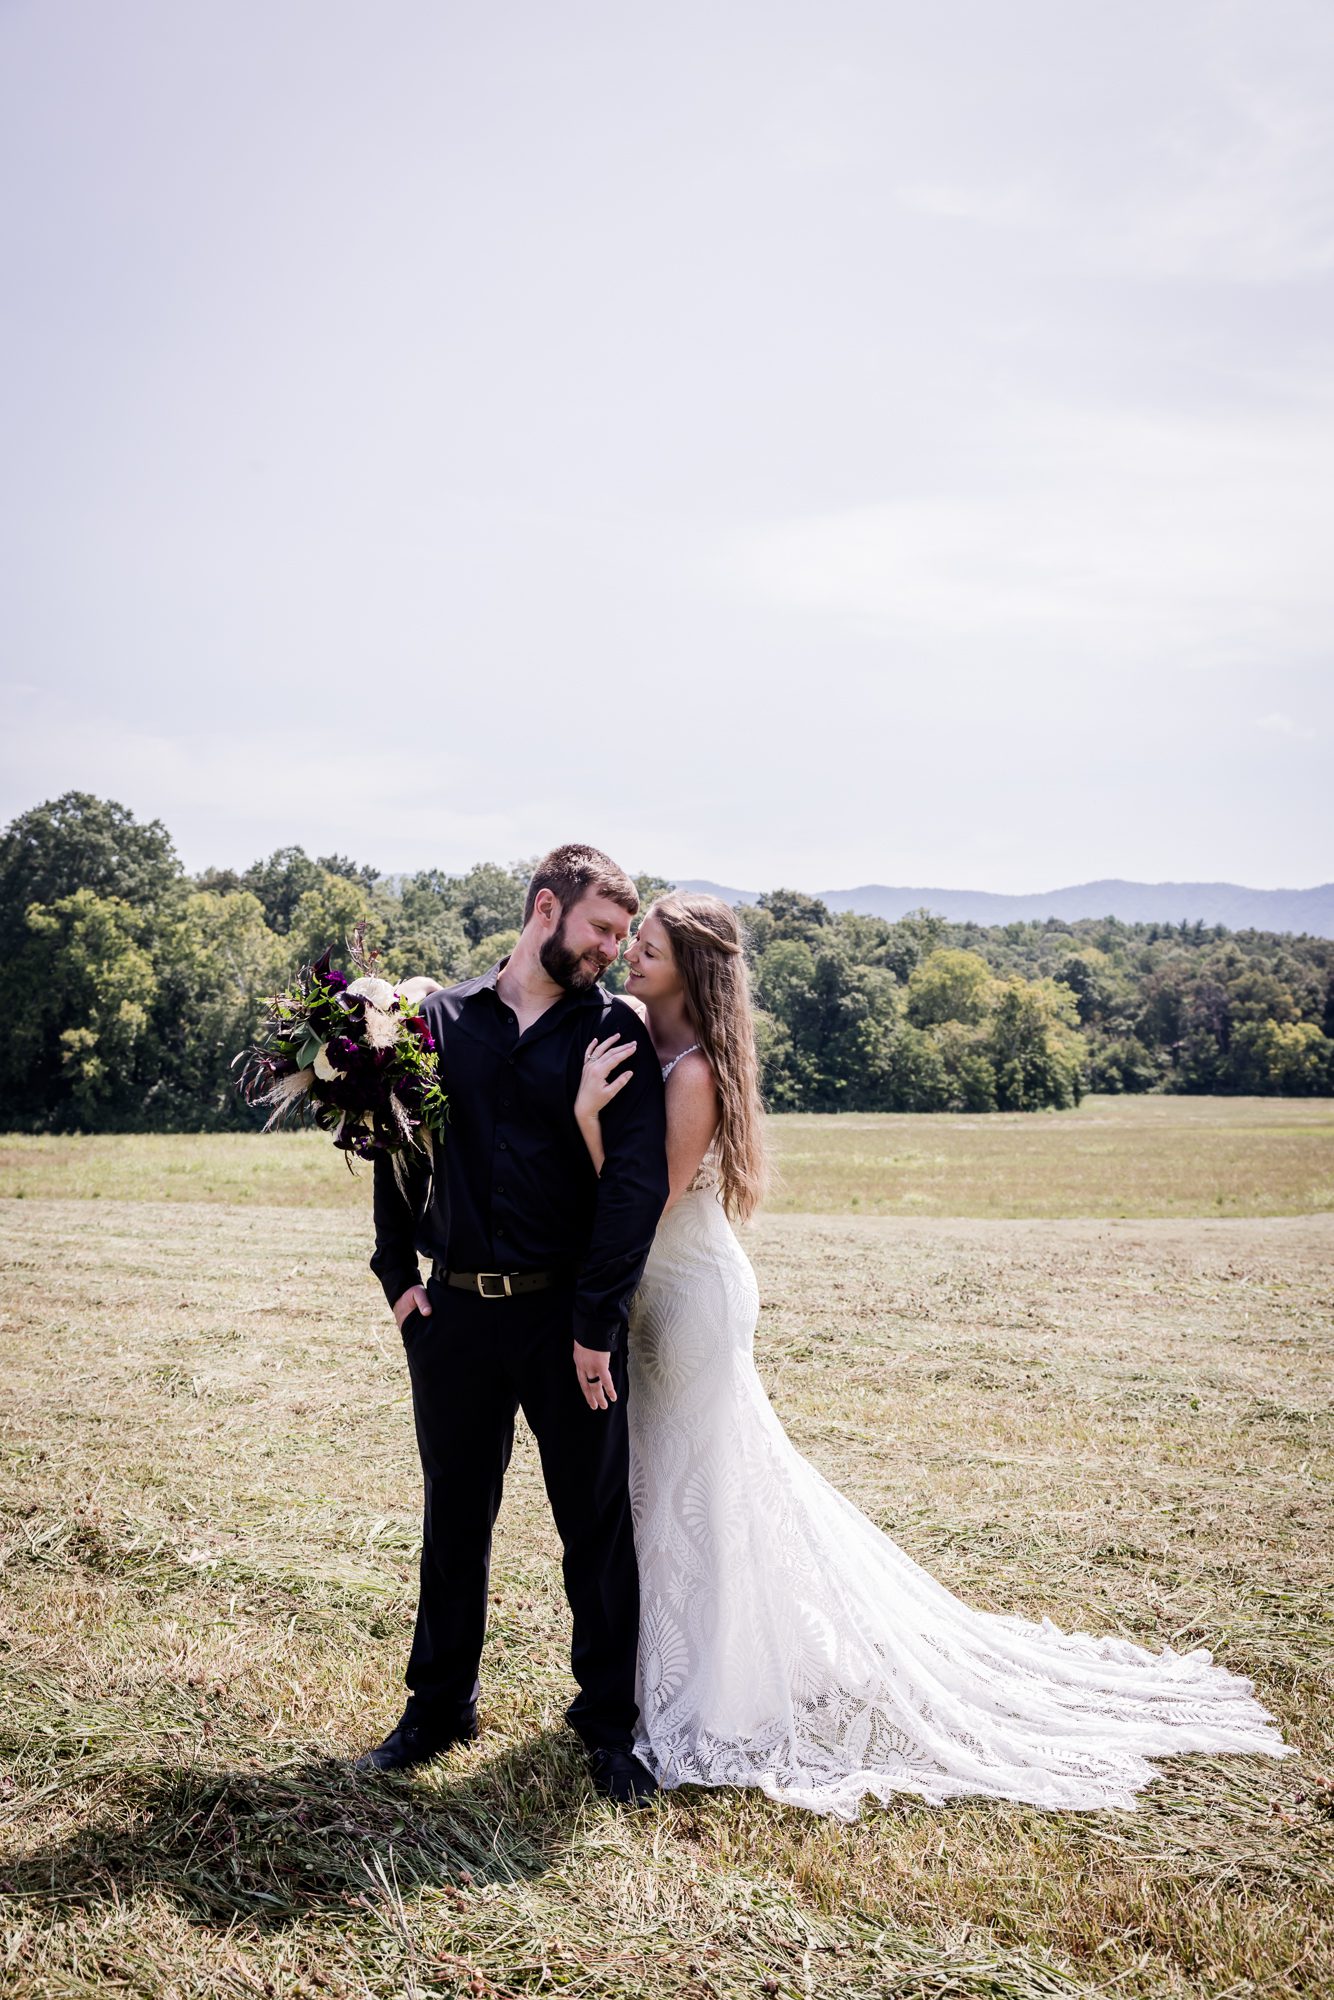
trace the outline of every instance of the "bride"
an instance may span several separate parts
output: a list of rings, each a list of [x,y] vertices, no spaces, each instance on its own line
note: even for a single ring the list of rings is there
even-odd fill
[[[1290,1754],[1247,1681],[1213,1664],[1208,1651],[1153,1653],[1124,1639],[1064,1633],[1051,1623],[975,1611],[951,1594],[825,1480],[789,1441],[763,1390],[752,1358],[759,1299],[754,1272],[728,1220],[750,1216],[763,1190],[762,1117],[742,935],[734,912],[716,897],[672,892],[652,906],[628,951],[628,996],[642,1005],[666,1082],[671,1193],[633,1306],[629,1347],[631,1487],[641,1591],[638,1755],[663,1785],[755,1786],[778,1801],[852,1820],[863,1797],[913,1793],[933,1803],[974,1794],[1061,1808],[1126,1807],[1157,1774],[1148,1759],[1190,1751]],[[598,1114],[627,1078],[615,1073],[630,1047],[612,1040],[590,1046],[575,1111],[596,1167],[602,1167]]]

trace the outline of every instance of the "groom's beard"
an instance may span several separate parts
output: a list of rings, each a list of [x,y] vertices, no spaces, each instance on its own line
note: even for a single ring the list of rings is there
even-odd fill
[[[585,992],[595,984],[607,966],[599,953],[577,954],[565,944],[565,917],[563,916],[558,929],[539,949],[539,960],[547,974],[563,989],[570,992]]]

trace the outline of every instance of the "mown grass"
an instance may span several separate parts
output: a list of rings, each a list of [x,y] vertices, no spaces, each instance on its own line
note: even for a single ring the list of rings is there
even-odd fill
[[[1076,1220],[769,1214],[748,1237],[766,1299],[757,1346],[766,1383],[798,1446],[904,1545],[974,1603],[1179,1645],[1204,1643],[1256,1683],[1303,1751],[1299,1759],[1177,1759],[1135,1812],[1065,1816],[994,1804],[873,1808],[847,1829],[740,1794],[679,1793],[635,1817],[599,1805],[565,1729],[567,1618],[531,1441],[521,1436],[498,1534],[482,1740],[413,1779],[354,1780],[347,1760],[396,1716],[414,1596],[418,1474],[398,1339],[366,1270],[365,1181],[347,1196],[311,1141],[273,1142],[258,1174],[297,1167],[315,1192],[286,1208],[220,1192],[254,1141],[40,1142],[46,1191],[0,1202],[3,1485],[0,1489],[0,1992],[19,2000],[126,1993],[159,1996],[732,1995],[1269,1996],[1334,1993],[1334,1728],[1330,1700],[1332,1218],[1325,1215]],[[1155,1157],[1149,1125],[1116,1111],[1120,1185],[1133,1212]],[[160,1198],[173,1144],[205,1175],[192,1198]],[[1025,1136],[983,1178],[1029,1187]],[[134,1200],[96,1193],[102,1158]]]
[[[1273,1215],[1321,1213],[1334,1209],[1334,1101],[1321,1099],[1092,1097],[1070,1111],[1047,1114],[776,1116],[768,1122],[776,1178],[768,1206],[771,1213],[845,1213],[999,1217]],[[363,1172],[350,1171],[321,1134],[46,1137],[0,1135],[0,1198],[111,1199],[335,1207],[360,1215],[367,1201]]]

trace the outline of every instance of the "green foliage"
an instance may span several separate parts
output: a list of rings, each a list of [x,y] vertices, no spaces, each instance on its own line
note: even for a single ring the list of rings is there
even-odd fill
[[[1255,1094],[1311,1095],[1328,1094],[1334,1086],[1334,1046],[1314,1022],[1282,1021],[1267,1017],[1243,1022],[1236,1030],[1232,1050],[1232,1074],[1236,1089]]]
[[[756,1000],[762,1091],[772,1109],[819,1111],[1025,1110],[1074,1104],[1085,1090],[1327,1095],[1334,1092],[1334,941],[1203,927],[1127,924],[1114,919],[976,926],[917,910],[896,922],[832,910],[801,891],[777,889],[741,911]],[[253,1040],[264,998],[329,944],[338,953],[361,920],[393,978],[426,973],[446,983],[487,967],[516,940],[530,865],[482,863],[455,877],[437,869],[391,879],[340,854],[314,859],[293,845],[247,867],[184,877],[165,827],[139,824],[123,806],[74,791],[20,815],[0,837],[0,1081],[7,1123],[31,1129],[201,1129],[254,1124],[232,1086],[231,1055]],[[646,874],[637,878],[642,909],[669,884]]]
[[[1132,1035],[1121,1039],[1100,1041],[1090,1050],[1086,1073],[1088,1090],[1093,1093],[1119,1094],[1151,1090],[1159,1080],[1159,1070],[1152,1053]]]
[[[15,1000],[23,999],[14,1021],[14,1054],[26,1075],[18,1080],[20,1101],[37,1093],[54,1100],[64,1123],[107,1126],[119,1124],[137,1108],[158,983],[153,958],[142,942],[144,927],[135,908],[119,897],[103,897],[86,888],[48,904],[32,904],[27,911],[28,944],[18,955]]]
[[[993,1004],[994,979],[984,960],[972,952],[946,948],[936,950],[912,970],[907,983],[907,1010],[910,1021],[919,1028],[948,1023],[978,1024],[986,1018]]]
[[[1006,980],[993,1012],[988,1049],[996,1075],[996,1102],[1001,1110],[1022,1111],[1049,1106],[1061,1108],[1080,1102],[1085,1045],[1078,1031],[1076,1002],[1069,989],[1050,979],[1029,982]]]
[[[269,928],[280,935],[289,931],[294,913],[304,895],[319,888],[327,872],[298,846],[277,850],[265,860],[255,862],[239,879],[239,885],[260,899]]]
[[[810,944],[818,942],[820,935],[833,921],[832,915],[826,906],[815,898],[794,890],[780,889],[759,896],[758,907],[770,918],[773,938],[798,940]]]
[[[155,1012],[155,1045],[143,1099],[144,1121],[162,1129],[215,1129],[251,1123],[232,1086],[231,1059],[251,1038],[266,997],[278,987],[288,966],[288,942],[268,929],[259,899],[246,890],[223,894],[200,890],[183,897],[156,935],[159,1002]]]
[[[437,871],[424,871],[402,881],[397,897],[380,888],[372,900],[375,921],[383,930],[385,960],[399,978],[425,974],[447,984],[465,976],[469,961],[470,943],[451,895],[452,879]]]
[[[381,928],[372,918],[371,897],[361,882],[346,879],[321,870],[317,879],[303,892],[291,913],[288,935],[289,958],[296,964],[313,962],[329,944],[340,958],[355,926],[365,919],[367,944],[375,947],[383,942]]]
[[[519,931],[513,929],[496,933],[480,941],[469,954],[464,977],[474,977],[485,972],[500,959],[507,956],[518,942]]]
[[[0,837],[0,955],[6,959],[24,943],[27,910],[32,904],[52,905],[82,890],[142,908],[162,901],[178,883],[182,871],[167,830],[159,821],[140,825],[124,806],[73,790],[18,816]]]
[[[972,1026],[960,1020],[947,1020],[937,1026],[930,1037],[939,1055],[948,1084],[948,1097],[942,1109],[982,1112],[997,1109],[997,1077],[985,1025]]]
[[[503,931],[518,930],[522,924],[525,893],[530,870],[527,866],[517,865],[507,868],[483,862],[452,882],[450,889],[450,906],[457,914],[469,946],[474,948],[485,939]]]

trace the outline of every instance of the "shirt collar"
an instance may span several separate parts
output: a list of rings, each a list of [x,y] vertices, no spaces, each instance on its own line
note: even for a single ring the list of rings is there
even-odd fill
[[[566,989],[548,1012],[556,1013],[580,1005],[586,1006],[595,1004],[601,1007],[607,1005],[612,997],[599,981],[590,987],[578,992]],[[508,953],[473,982],[475,991],[491,990],[499,1000],[497,988],[498,977],[510,960]]]

